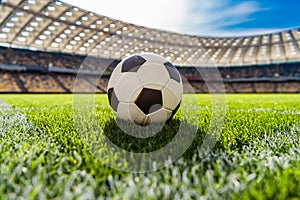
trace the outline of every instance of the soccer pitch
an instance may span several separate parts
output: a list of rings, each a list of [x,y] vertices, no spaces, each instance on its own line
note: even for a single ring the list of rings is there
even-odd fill
[[[0,95],[2,101],[0,109],[0,199],[103,199],[107,198],[120,199],[273,199],[300,198],[300,94],[242,94],[238,95],[225,95],[228,107],[222,131],[214,148],[204,159],[199,156],[199,148],[207,131],[211,115],[210,95],[198,95],[200,121],[192,121],[187,113],[195,112],[193,106],[187,107],[186,112],[180,111],[173,121],[177,119],[179,115],[183,115],[192,126],[198,126],[198,131],[191,145],[181,158],[168,167],[154,172],[135,174],[118,171],[106,166],[89,151],[78,135],[74,121],[72,108],[73,100],[73,95]],[[161,134],[152,138],[140,140],[125,137],[113,121],[113,115],[108,103],[107,95],[96,95],[96,112],[100,125],[112,141],[117,145],[125,149],[133,151],[150,151],[160,148],[171,140],[174,135],[171,130],[177,125],[171,121],[163,130]],[[89,124],[89,118],[81,123]]]

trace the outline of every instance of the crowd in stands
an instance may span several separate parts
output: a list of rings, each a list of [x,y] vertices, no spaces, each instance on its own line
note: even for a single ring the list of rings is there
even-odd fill
[[[106,87],[108,83],[108,77],[100,79],[99,81],[99,77],[94,76],[84,77],[77,77],[73,75],[55,74],[42,74],[38,73],[18,72],[0,72],[0,92],[5,93],[9,92],[10,93],[70,93],[74,92],[87,93],[102,93],[106,92]]]
[[[185,78],[189,80],[206,78],[216,78],[220,76],[224,79],[245,78],[261,78],[294,77],[300,77],[300,63],[289,63],[287,64],[276,64],[255,66],[237,67],[220,67],[216,70],[216,68],[203,68],[201,69],[193,67],[178,67],[180,72]],[[220,74],[221,75],[217,76],[216,71]]]
[[[77,68],[79,67],[77,63],[80,63],[82,57],[80,56],[64,55],[63,57],[58,53],[49,53],[37,51],[33,51],[18,49],[14,49],[10,48],[0,47],[0,54],[3,56],[0,56],[0,63],[3,64],[14,65],[27,66],[46,67],[50,67],[54,66],[70,68]]]
[[[246,82],[240,83],[236,82],[228,83],[224,83],[224,87],[226,93],[299,93],[300,91],[300,86],[299,82],[290,82],[286,81],[288,82],[254,82],[250,83]],[[208,90],[208,88],[206,84],[202,82],[192,82],[190,83],[184,83],[184,88],[185,93],[222,93],[225,92],[221,90],[220,84],[210,84],[210,90]],[[188,84],[192,86],[192,90],[186,85]]]
[[[14,76],[14,74],[5,72],[0,72],[0,92],[22,92],[20,88],[19,86],[18,88],[17,82]]]
[[[52,53],[40,51],[33,51],[21,49],[17,49],[2,47],[0,47],[0,64],[13,65],[25,66],[36,67],[42,67],[46,68],[53,67],[58,67],[74,69],[84,68],[85,69],[95,70],[107,68],[107,70],[111,72],[118,63],[119,62],[111,59],[104,59],[102,58],[89,56],[89,57],[85,56],[57,53]]]
[[[282,77],[291,77],[300,78],[300,63],[288,63],[284,64],[278,64],[254,66],[236,67],[203,68],[187,67],[177,67],[182,77],[188,81],[184,83],[186,92],[197,92],[201,93],[214,92],[220,92],[219,83],[213,83],[214,80],[218,80],[218,74],[221,76],[225,86],[226,92],[231,93],[282,92],[300,92],[300,86],[299,81],[253,81],[240,81],[241,79],[266,78],[270,78],[274,79]],[[47,72],[47,70],[42,72],[37,70],[36,71],[18,72],[3,70],[0,73],[0,92],[36,92],[41,93],[45,92],[54,93],[87,92],[96,92],[101,93],[106,92],[109,76],[103,77],[100,81],[98,76],[94,75],[88,75],[78,78],[75,74]],[[55,67],[73,69],[87,69],[95,71],[101,71],[105,69],[108,76],[120,61],[118,60],[106,59],[90,56],[88,57],[76,55],[25,50],[23,49],[16,49],[4,47],[0,47],[0,65],[7,65],[22,66],[34,68],[48,68]],[[209,91],[205,81],[211,80],[210,87],[211,91]]]

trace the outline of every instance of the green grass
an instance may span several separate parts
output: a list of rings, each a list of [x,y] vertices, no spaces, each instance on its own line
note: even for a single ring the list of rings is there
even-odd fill
[[[0,113],[0,199],[103,199],[107,198],[122,199],[253,199],[300,199],[300,95],[296,94],[285,95],[281,94],[272,94],[259,95],[226,95],[228,108],[224,125],[216,145],[210,153],[204,158],[199,155],[199,148],[208,129],[211,116],[210,95],[198,95],[197,100],[201,109],[197,114],[193,104],[182,109],[160,134],[148,139],[137,139],[124,135],[115,124],[105,95],[96,95],[96,110],[97,122],[104,132],[114,143],[123,148],[135,152],[148,152],[160,148],[173,138],[180,115],[184,118],[189,126],[198,126],[197,134],[192,144],[182,157],[168,167],[151,173],[133,174],[123,172],[112,169],[104,165],[101,159],[97,159],[79,135],[74,122],[72,106],[73,100],[71,95],[1,95],[0,99],[12,106],[1,105]],[[81,123],[91,130],[95,130],[89,118],[84,118]],[[200,119],[196,121],[192,118],[200,113]],[[101,133],[92,133],[93,137],[101,137]],[[186,95],[187,102],[192,97]]]

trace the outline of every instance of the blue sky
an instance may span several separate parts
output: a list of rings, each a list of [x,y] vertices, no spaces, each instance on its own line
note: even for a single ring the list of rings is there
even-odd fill
[[[68,3],[117,19],[132,23],[149,27],[197,35],[225,36],[240,35],[245,35],[263,33],[277,31],[288,28],[300,26],[300,0],[264,0],[258,1],[254,0],[250,1],[232,0],[110,0],[106,1],[84,0],[62,0]]]
[[[274,31],[297,26],[300,26],[300,0],[270,0],[252,1],[230,0],[214,0],[203,4],[210,4],[208,5],[204,5],[200,3],[202,1],[192,0],[192,13],[190,17],[195,18],[195,22],[187,26],[183,26],[184,31],[190,31],[194,33],[201,33],[201,29],[204,29],[204,33],[209,33],[225,35],[238,34],[254,34],[264,32]],[[208,17],[201,17],[201,13]]]

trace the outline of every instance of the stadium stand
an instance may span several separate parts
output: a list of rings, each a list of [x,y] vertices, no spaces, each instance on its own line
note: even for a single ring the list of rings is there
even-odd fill
[[[187,80],[185,84],[190,83],[195,92],[205,93],[210,92],[220,92],[219,84],[215,83],[217,75],[213,73],[214,69],[218,68],[224,83],[225,88],[227,93],[241,93],[300,92],[300,29],[293,29],[275,33],[240,37],[209,37],[188,35],[147,28],[124,22],[90,12],[56,0],[46,0],[42,1],[30,0],[1,0],[0,5],[0,93],[69,93],[74,92],[74,86],[77,79],[76,92],[105,92],[109,77],[115,66],[126,56],[143,51],[156,53],[165,57],[175,64],[182,75]],[[203,77],[210,82],[211,90],[209,91]],[[99,73],[104,74],[99,81]],[[83,76],[77,77],[79,71]]]

